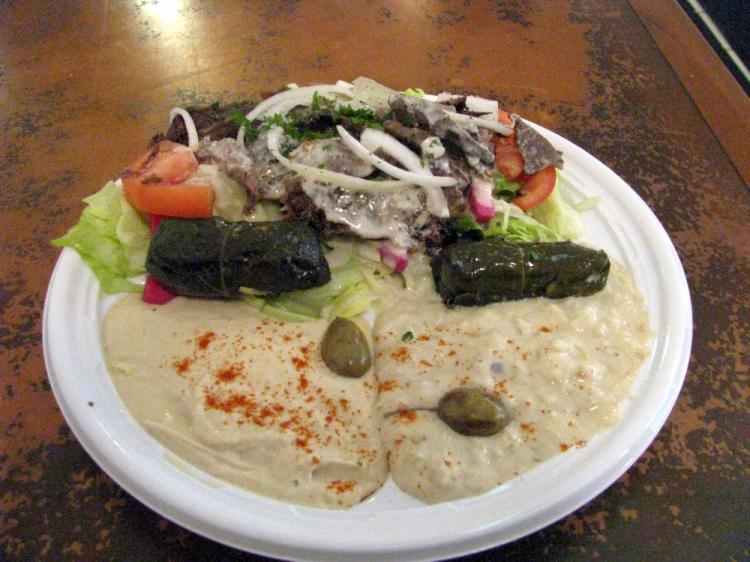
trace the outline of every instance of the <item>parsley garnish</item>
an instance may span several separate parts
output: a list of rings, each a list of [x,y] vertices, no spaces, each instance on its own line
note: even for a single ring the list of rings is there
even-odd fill
[[[284,115],[276,114],[266,117],[257,127],[239,112],[234,112],[230,117],[231,121],[245,127],[246,140],[255,141],[261,133],[275,126],[280,127],[285,135],[296,141],[301,142],[306,140],[330,138],[338,136],[334,126],[321,130],[312,130],[305,127],[304,121],[315,114],[323,112],[328,113],[335,124],[347,119],[352,125],[383,130],[382,121],[376,112],[365,108],[354,108],[350,105],[336,105],[335,100],[319,96],[316,90],[313,94],[310,108],[301,113]],[[331,145],[325,145],[324,150],[330,150]]]
[[[408,342],[413,340],[414,339],[414,335],[412,331],[407,331],[402,335],[401,340],[405,342]]]

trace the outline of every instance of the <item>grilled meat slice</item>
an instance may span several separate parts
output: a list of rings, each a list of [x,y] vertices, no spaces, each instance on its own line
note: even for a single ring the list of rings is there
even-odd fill
[[[186,110],[192,118],[197,130],[199,139],[208,136],[214,139],[222,139],[228,137],[236,137],[239,129],[239,124],[231,120],[231,116],[237,112],[244,114],[248,113],[254,106],[251,102],[244,101],[222,105],[214,104],[203,106],[188,106]],[[183,118],[178,115],[173,121],[165,137],[169,140],[187,145],[188,141],[187,131]]]
[[[416,125],[428,131],[442,140],[459,148],[468,159],[477,159],[484,164],[492,164],[495,158],[492,150],[477,140],[463,127],[452,121],[439,105],[420,98],[398,94],[390,96],[389,103],[391,108],[398,121],[410,127]]]
[[[529,175],[537,172],[549,166],[554,166],[560,169],[563,167],[563,161],[561,153],[554,149],[551,143],[542,135],[526,123],[520,117],[515,116],[515,125],[516,143],[524,159],[524,172]]]

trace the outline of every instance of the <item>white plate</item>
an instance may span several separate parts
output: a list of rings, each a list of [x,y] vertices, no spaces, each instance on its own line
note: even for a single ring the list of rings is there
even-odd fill
[[[555,457],[531,471],[482,496],[427,507],[401,493],[391,481],[368,502],[347,511],[331,511],[287,505],[220,482],[169,453],[137,424],[124,407],[106,370],[102,352],[100,326],[107,300],[101,295],[95,277],[72,250],[63,251],[51,279],[45,307],[43,333],[45,359],[52,388],[68,424],[91,457],[128,492],[160,514],[200,534],[241,549],[287,559],[332,561],[353,559],[424,560],[450,557],[499,545],[536,531],[578,508],[608,487],[642,454],[662,426],[676,401],[688,364],[692,332],[691,304],[685,276],[672,243],[653,213],[625,182],[592,156],[556,134],[542,129],[558,150],[564,152],[566,192],[575,199],[599,195],[602,203],[584,215],[587,240],[629,267],[646,299],[656,337],[651,357],[640,372],[634,388],[634,399],[625,405],[623,421],[582,448]]]

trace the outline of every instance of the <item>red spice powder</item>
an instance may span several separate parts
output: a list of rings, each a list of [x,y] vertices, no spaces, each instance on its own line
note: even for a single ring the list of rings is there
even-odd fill
[[[413,410],[402,410],[397,413],[399,419],[405,423],[410,423],[414,422],[417,418],[417,412]]]
[[[427,335],[421,335],[416,339],[419,341],[429,341],[430,339],[431,338]]]
[[[532,424],[521,423],[520,426],[522,430],[527,432],[530,433],[534,433],[536,430]]]
[[[429,367],[432,367],[433,365],[432,363],[425,359],[421,359],[419,362],[421,365]]]
[[[331,490],[337,493],[337,494],[341,494],[352,491],[355,486],[356,486],[356,482],[351,480],[345,481],[337,480],[333,480],[327,485],[327,489]]]
[[[205,397],[206,405],[210,408],[222,411],[229,413],[235,410],[241,409],[245,410],[245,415],[249,417],[249,413],[254,411],[257,407],[256,403],[248,399],[247,396],[239,394],[232,394],[223,400],[216,396],[215,394],[207,393]]]
[[[570,447],[570,446],[564,443],[560,443],[559,447],[561,451],[562,452],[566,452]]]
[[[218,382],[230,382],[234,380],[243,374],[242,364],[234,364],[223,368],[216,372],[215,377]]]
[[[407,361],[410,357],[409,350],[405,347],[400,347],[390,354],[397,362],[403,363]]]
[[[546,333],[552,332],[550,328],[546,326],[542,326],[541,328],[540,326],[540,331]]]
[[[395,380],[392,379],[384,381],[378,385],[378,389],[380,392],[384,392],[393,390],[397,387],[397,383]]]
[[[201,350],[205,350],[216,338],[216,334],[212,331],[207,331],[199,337],[197,341],[197,345]]]
[[[192,358],[185,358],[174,362],[173,366],[178,374],[182,375],[188,371],[192,363]]]
[[[298,385],[299,389],[303,391],[308,388],[309,384],[309,379],[303,374],[301,374],[299,378],[299,383]]]

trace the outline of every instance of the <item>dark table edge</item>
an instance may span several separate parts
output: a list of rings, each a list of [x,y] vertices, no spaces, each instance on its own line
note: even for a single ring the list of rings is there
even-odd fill
[[[747,186],[750,182],[750,99],[697,28],[675,0],[627,0],[689,94]]]

